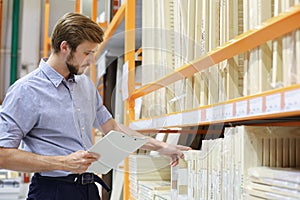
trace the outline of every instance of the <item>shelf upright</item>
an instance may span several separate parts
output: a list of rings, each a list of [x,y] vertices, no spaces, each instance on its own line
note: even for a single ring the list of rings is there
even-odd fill
[[[97,81],[97,77],[96,64],[94,63],[90,65],[90,77],[96,87]],[[91,18],[95,23],[97,19],[97,0],[93,0],[92,3],[91,12],[92,10],[91,14]],[[95,58],[94,60],[96,60]]]
[[[44,25],[44,49],[43,56],[44,58],[48,57],[48,53],[50,41],[48,34],[49,30],[49,23],[50,7],[49,0],[46,0],[45,3]]]
[[[75,5],[75,11],[76,13],[80,13],[81,11],[81,0],[76,0]]]
[[[96,65],[97,64],[94,63],[90,64],[90,77],[95,86],[97,86],[97,72]],[[95,23],[97,19],[97,11],[98,13],[97,4],[97,0],[93,0],[92,3],[91,12],[92,10],[91,14],[91,18]],[[92,130],[92,139],[93,141],[91,142],[95,143],[95,137],[96,135],[94,127]],[[78,6],[76,1],[76,9],[78,9]],[[94,60],[96,60],[95,58]]]
[[[134,120],[134,102],[135,101],[130,98],[135,89],[135,83],[134,85],[135,79],[135,13],[136,1],[134,0],[127,0],[125,11],[125,32],[124,63],[128,63],[128,97],[125,101],[125,105],[124,107],[125,111],[124,113],[125,125],[129,125],[130,121]],[[123,198],[124,200],[128,200],[130,196],[129,183],[129,161],[127,157],[124,162],[124,193]]]

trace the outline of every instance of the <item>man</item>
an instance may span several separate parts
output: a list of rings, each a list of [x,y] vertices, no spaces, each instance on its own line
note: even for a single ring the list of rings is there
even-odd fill
[[[101,97],[91,81],[83,72],[94,60],[94,53],[99,45],[103,40],[103,31],[98,25],[83,15],[72,13],[68,13],[59,20],[54,28],[51,38],[52,50],[49,58],[41,60],[39,67],[31,73],[15,82],[8,91],[0,111],[0,168],[26,172],[35,172],[30,185],[28,199],[33,200],[100,199],[97,188],[94,181],[98,181],[105,186],[97,176],[85,172],[91,163],[101,158],[101,156],[87,151],[92,145],[91,131],[92,127],[99,128],[103,133],[107,133],[111,130],[118,130],[130,135],[142,136],[140,134],[123,125],[117,123],[103,105]],[[178,157],[183,157],[182,150],[187,150],[191,148],[178,145],[171,145],[149,138],[143,149],[154,150],[171,157],[171,166],[178,165]],[[21,141],[25,143],[25,150],[18,149]]]

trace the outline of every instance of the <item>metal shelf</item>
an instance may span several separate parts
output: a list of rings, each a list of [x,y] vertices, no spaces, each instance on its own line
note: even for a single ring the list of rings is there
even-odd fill
[[[212,105],[201,107],[191,110],[178,113],[174,113],[148,119],[143,119],[130,122],[130,127],[136,130],[147,130],[167,128],[182,127],[200,125],[220,124],[245,123],[251,123],[250,121],[256,120],[255,123],[263,123],[264,121],[267,123],[285,121],[287,117],[292,117],[299,116],[300,120],[300,84],[273,90],[250,96],[234,99],[224,102]],[[290,121],[295,125],[294,121],[298,121],[298,118],[294,118]],[[300,121],[296,123],[300,126]]]
[[[156,81],[146,85],[135,91],[131,96],[132,100],[143,96],[177,81],[183,79],[192,75],[199,71],[206,69],[222,61],[233,57],[244,52],[254,48],[278,37],[286,34],[300,27],[300,4],[293,7],[287,12],[282,13],[277,16],[270,19],[266,21],[254,30],[250,30],[244,33],[229,41],[223,45],[210,52],[206,55],[195,60],[190,63],[183,66],[166,76]]]
[[[287,12],[281,14],[266,21],[255,29],[238,36],[232,40],[210,52],[206,55],[187,64],[179,68],[173,72],[162,78],[149,84],[144,86],[137,90],[132,90],[134,78],[134,73],[132,73],[134,66],[133,62],[134,58],[131,54],[127,56],[125,60],[129,61],[129,65],[131,70],[128,74],[129,99],[127,99],[125,106],[125,123],[134,129],[144,132],[176,132],[176,128],[194,126],[220,125],[229,126],[239,124],[281,124],[288,125],[286,124],[300,125],[299,119],[300,113],[300,84],[264,92],[260,94],[243,97],[216,104],[200,107],[192,110],[188,110],[177,113],[173,113],[146,119],[134,120],[134,103],[136,99],[159,89],[167,86],[172,83],[190,76],[200,71],[208,68],[224,60],[229,59],[237,55],[254,48],[276,38],[286,34],[300,27],[300,4],[293,7]],[[124,174],[124,200],[130,197],[128,173]],[[126,42],[128,50],[132,50],[132,39],[127,38]],[[128,172],[128,160],[126,159],[124,165],[125,172]],[[125,17],[128,22],[131,17],[130,13],[126,12]],[[199,134],[206,134],[205,131],[198,131]],[[135,3],[135,1],[127,1],[127,3]],[[129,31],[132,27],[128,27]]]

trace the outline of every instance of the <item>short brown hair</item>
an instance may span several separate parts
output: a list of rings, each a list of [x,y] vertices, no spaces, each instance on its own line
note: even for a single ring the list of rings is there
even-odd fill
[[[51,36],[51,47],[55,54],[60,51],[60,45],[62,41],[67,41],[73,51],[75,51],[78,45],[85,41],[97,43],[101,43],[103,41],[103,37],[104,33],[98,24],[94,22],[89,18],[81,14],[75,13],[67,13],[59,19],[55,26]]]

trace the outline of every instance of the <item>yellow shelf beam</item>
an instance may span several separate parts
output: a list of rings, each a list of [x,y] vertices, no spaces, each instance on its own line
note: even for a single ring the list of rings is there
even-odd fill
[[[98,8],[98,1],[96,0],[92,0],[91,16],[91,19],[95,22],[97,22],[97,18]]]
[[[76,0],[75,5],[75,12],[77,13],[81,13],[81,0]]]
[[[258,120],[262,120],[279,119],[287,117],[295,117],[300,115],[300,102],[299,98],[300,92],[300,84],[296,84],[291,86],[272,90],[263,92],[263,93],[238,98],[215,104],[204,106],[178,113],[173,113],[161,116],[132,121],[130,124],[131,128],[141,131],[156,130],[163,128],[167,130],[159,130],[162,132],[168,132],[167,128],[195,126],[204,126],[214,124],[224,124]],[[283,124],[287,125],[289,123],[292,125],[300,125],[299,119],[291,119]]]
[[[121,23],[125,16],[126,1],[120,7],[114,16],[112,20],[105,31],[104,36],[104,40],[101,44],[99,48],[95,54],[95,58],[97,59],[99,57],[107,43],[114,33]]]
[[[43,56],[44,58],[48,57],[48,53],[50,41],[50,39],[48,35],[49,29],[49,21],[50,9],[49,0],[46,0],[45,5],[44,23],[44,47]]]
[[[281,14],[266,21],[254,30],[251,30],[240,35],[221,46],[210,52],[206,55],[183,66],[177,69],[172,73],[154,82],[144,86],[133,93],[131,97],[133,99],[135,99],[150,93],[177,81],[183,79],[192,75],[199,71],[206,69],[213,65],[230,58],[261,45],[270,40],[272,40],[278,37],[286,34],[300,27],[300,4],[293,7],[287,12]]]
[[[95,84],[93,85],[97,85],[97,73],[96,64],[94,63],[90,65],[90,77],[92,81]],[[91,18],[95,23],[97,19],[97,11],[98,13],[97,4],[97,0],[92,0],[91,14]]]

